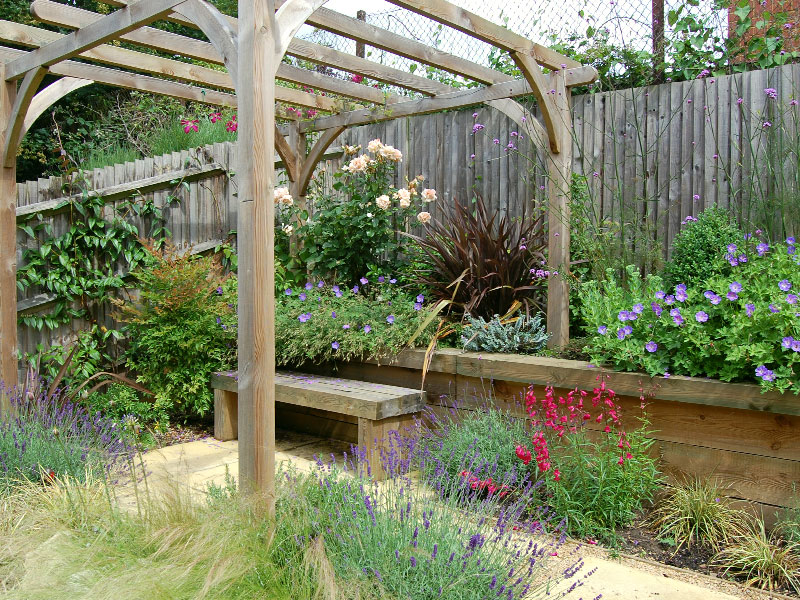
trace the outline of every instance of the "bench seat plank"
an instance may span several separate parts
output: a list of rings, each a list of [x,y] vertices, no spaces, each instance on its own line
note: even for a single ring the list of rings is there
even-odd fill
[[[317,408],[372,420],[379,420],[418,412],[424,409],[426,403],[424,392],[408,388],[348,380],[339,378],[284,371],[278,371],[276,375],[276,401],[311,408]],[[212,376],[211,387],[216,390],[238,393],[238,376],[236,372],[216,374]]]

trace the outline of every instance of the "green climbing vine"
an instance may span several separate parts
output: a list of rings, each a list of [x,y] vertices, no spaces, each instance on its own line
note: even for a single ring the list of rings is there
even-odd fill
[[[75,332],[75,342],[68,347],[60,344],[38,345],[37,352],[25,354],[25,361],[38,364],[42,374],[54,376],[71,355],[66,382],[83,380],[113,362],[114,347],[123,334],[115,328],[108,328],[101,318],[101,306],[125,288],[127,274],[141,264],[147,256],[141,239],[149,239],[158,248],[171,233],[166,229],[163,207],[156,205],[153,198],[136,193],[113,203],[90,189],[89,183],[80,169],[64,157],[66,186],[62,189],[67,199],[67,226],[64,232],[55,235],[53,225],[39,213],[19,224],[19,228],[32,240],[40,240],[37,246],[24,249],[17,279],[18,289],[47,295],[46,308],[19,317],[19,323],[35,328],[54,330],[62,326],[80,323]],[[174,187],[167,197],[164,208],[180,201],[176,194],[177,190],[188,185],[183,179],[170,182]]]

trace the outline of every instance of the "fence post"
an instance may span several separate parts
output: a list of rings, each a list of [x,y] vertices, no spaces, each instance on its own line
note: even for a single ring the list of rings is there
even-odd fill
[[[362,42],[356,42],[356,56],[361,58],[365,58],[365,44]],[[357,19],[366,22],[366,11],[362,10],[358,10],[356,16]]]
[[[653,77],[654,83],[663,83],[664,79],[665,51],[664,17],[664,0],[652,0],[652,40],[653,62]]]
[[[6,392],[0,392],[0,417],[10,409],[9,396],[8,391],[18,385],[16,285],[16,161],[12,159],[9,166],[4,166],[5,157],[0,157],[4,160],[0,165],[0,382],[4,385]],[[5,139],[12,129],[11,115],[16,93],[16,81],[5,81],[5,67],[0,63],[0,155],[5,145]],[[16,149],[16,145],[11,144],[11,148]]]

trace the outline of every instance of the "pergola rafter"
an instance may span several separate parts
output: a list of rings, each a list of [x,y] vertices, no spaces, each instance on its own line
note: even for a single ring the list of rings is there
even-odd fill
[[[594,81],[596,71],[443,0],[389,0],[509,53],[525,77],[520,79],[324,8],[325,0],[239,0],[239,20],[224,15],[204,0],[106,0],[120,9],[106,16],[46,0],[34,0],[31,11],[40,21],[76,30],[66,35],[25,25],[0,21],[0,41],[33,48],[29,51],[0,47],[0,255],[0,380],[12,386],[17,380],[16,298],[6,290],[16,289],[16,230],[15,157],[23,135],[41,113],[62,97],[94,82],[238,109],[240,149],[238,246],[240,259],[239,344],[240,481],[272,494],[274,482],[274,158],[276,151],[283,161],[295,196],[302,202],[315,168],[327,149],[347,127],[485,103],[508,115],[547,153],[549,174],[549,269],[554,272],[569,265],[569,196],[572,146],[569,88]],[[452,73],[480,86],[461,89],[294,37],[304,22],[369,45]],[[568,340],[568,290],[565,276],[552,277],[548,290],[548,328],[555,346]],[[394,86],[407,94],[386,92],[327,74],[309,71],[282,62],[286,54]],[[164,18],[200,29],[209,41],[193,39],[146,26]],[[222,71],[106,43],[114,40],[225,66]],[[290,124],[278,127],[276,117],[286,117],[277,102],[310,108],[326,113],[310,120],[288,119]],[[512,99],[531,95],[538,99],[541,121]],[[39,90],[46,74],[62,78]],[[308,134],[320,132],[310,151],[306,151]],[[278,79],[305,89],[275,85]]]

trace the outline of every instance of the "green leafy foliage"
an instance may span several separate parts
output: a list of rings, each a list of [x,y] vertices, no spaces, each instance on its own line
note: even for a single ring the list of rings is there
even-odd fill
[[[468,315],[464,315],[467,323],[462,332],[461,339],[465,350],[507,353],[530,354],[536,353],[545,346],[548,336],[541,312],[532,316],[523,315],[504,321],[497,314],[488,322],[481,317],[476,319]]]
[[[652,275],[642,279],[633,267],[629,267],[628,288],[624,288],[610,275],[605,283],[587,282],[580,286],[581,311],[590,339],[586,349],[594,362],[627,371],[643,370],[652,375],[667,373],[718,378],[727,381],[759,380],[763,389],[800,392],[797,370],[800,363],[800,325],[797,291],[800,286],[798,261],[793,238],[788,238],[788,244],[770,244],[752,237],[743,246],[731,247],[730,260],[734,265],[730,276],[715,275],[700,284],[689,287],[678,284],[674,292],[666,291],[660,278]]]
[[[288,288],[279,295],[276,313],[276,360],[279,365],[292,366],[334,360],[357,360],[369,357],[381,358],[394,355],[407,345],[412,337],[425,322],[430,313],[423,305],[424,298],[412,296],[400,289],[395,283],[377,281],[369,282],[365,278],[350,289],[320,282],[310,282],[298,289]],[[431,322],[424,330],[431,336],[436,324]]]
[[[100,412],[106,417],[120,423],[132,419],[141,424],[153,424],[157,427],[169,423],[168,407],[164,405],[163,398],[159,400],[143,398],[133,389],[123,384],[111,384],[103,391],[97,391],[89,395],[83,403],[93,412]]]
[[[314,208],[313,217],[290,202],[281,203],[281,222],[285,235],[278,245],[278,255],[287,267],[294,270],[307,270],[316,277],[332,279],[346,285],[352,285],[365,274],[394,272],[401,262],[401,249],[399,233],[407,228],[415,215],[428,215],[423,205],[436,199],[434,190],[419,190],[423,180],[422,175],[410,181],[406,188],[396,189],[390,184],[401,155],[397,150],[374,139],[369,146],[369,151],[374,157],[364,154],[355,157],[334,175],[333,192],[327,193],[323,182],[313,190],[310,196]],[[299,244],[290,249],[291,234],[296,235]],[[357,148],[350,148],[350,157],[358,152]]]
[[[732,270],[725,258],[727,244],[741,245],[744,240],[743,232],[739,228],[728,212],[721,208],[713,206],[700,213],[695,220],[686,220],[683,228],[673,241],[671,257],[665,266],[664,273],[667,283],[674,285],[679,283],[690,284],[703,282],[713,275],[726,275]]]
[[[118,294],[125,286],[125,274],[143,263],[147,253],[139,238],[146,236],[153,238],[157,246],[169,232],[164,227],[162,208],[146,197],[133,196],[110,205],[102,196],[90,191],[79,170],[69,167],[66,178],[75,177],[75,182],[65,187],[65,193],[70,194],[67,204],[69,217],[67,231],[55,236],[50,222],[33,217],[19,224],[19,229],[36,244],[23,249],[23,261],[17,272],[17,287],[23,291],[30,290],[53,295],[46,311],[20,314],[19,323],[38,329],[53,329],[80,320],[91,323],[89,328],[77,333],[74,344],[77,348],[65,380],[67,384],[94,374],[101,366],[112,361],[116,343],[122,336],[118,330],[108,328],[99,321],[99,308]],[[25,356],[29,362],[40,362],[42,371],[54,376],[74,348],[55,345],[50,347],[40,346],[35,355]],[[134,221],[142,222],[147,230],[141,231]]]
[[[479,196],[471,206],[456,203],[445,209],[445,219],[441,222],[433,221],[424,237],[409,235],[424,256],[427,263],[421,261],[421,268],[415,272],[417,282],[429,289],[435,300],[452,301],[451,308],[456,313],[465,313],[490,319],[495,315],[505,315],[518,302],[527,314],[541,309],[545,284],[533,274],[544,265],[545,242],[543,232],[543,219],[530,217],[524,210],[519,219],[510,219],[496,211],[489,213],[484,201]]]
[[[138,301],[118,302],[129,345],[125,355],[126,366],[137,375],[137,380],[155,393],[157,405],[170,415],[204,414],[210,410],[214,400],[209,385],[211,373],[232,369],[236,359],[236,279],[225,276],[215,258],[176,253],[175,249],[160,250],[150,247],[146,265],[133,273],[140,293]]]
[[[530,437],[525,420],[513,416],[508,412],[487,403],[478,411],[457,411],[458,404],[435,411],[429,410],[424,421],[428,424],[421,436],[421,443],[426,446],[429,457],[422,466],[423,471],[428,479],[434,479],[440,471],[446,472],[450,478],[457,478],[465,470],[482,479],[490,477],[499,484],[503,482],[517,482],[535,476],[535,467],[523,465],[515,455],[515,448]]]

